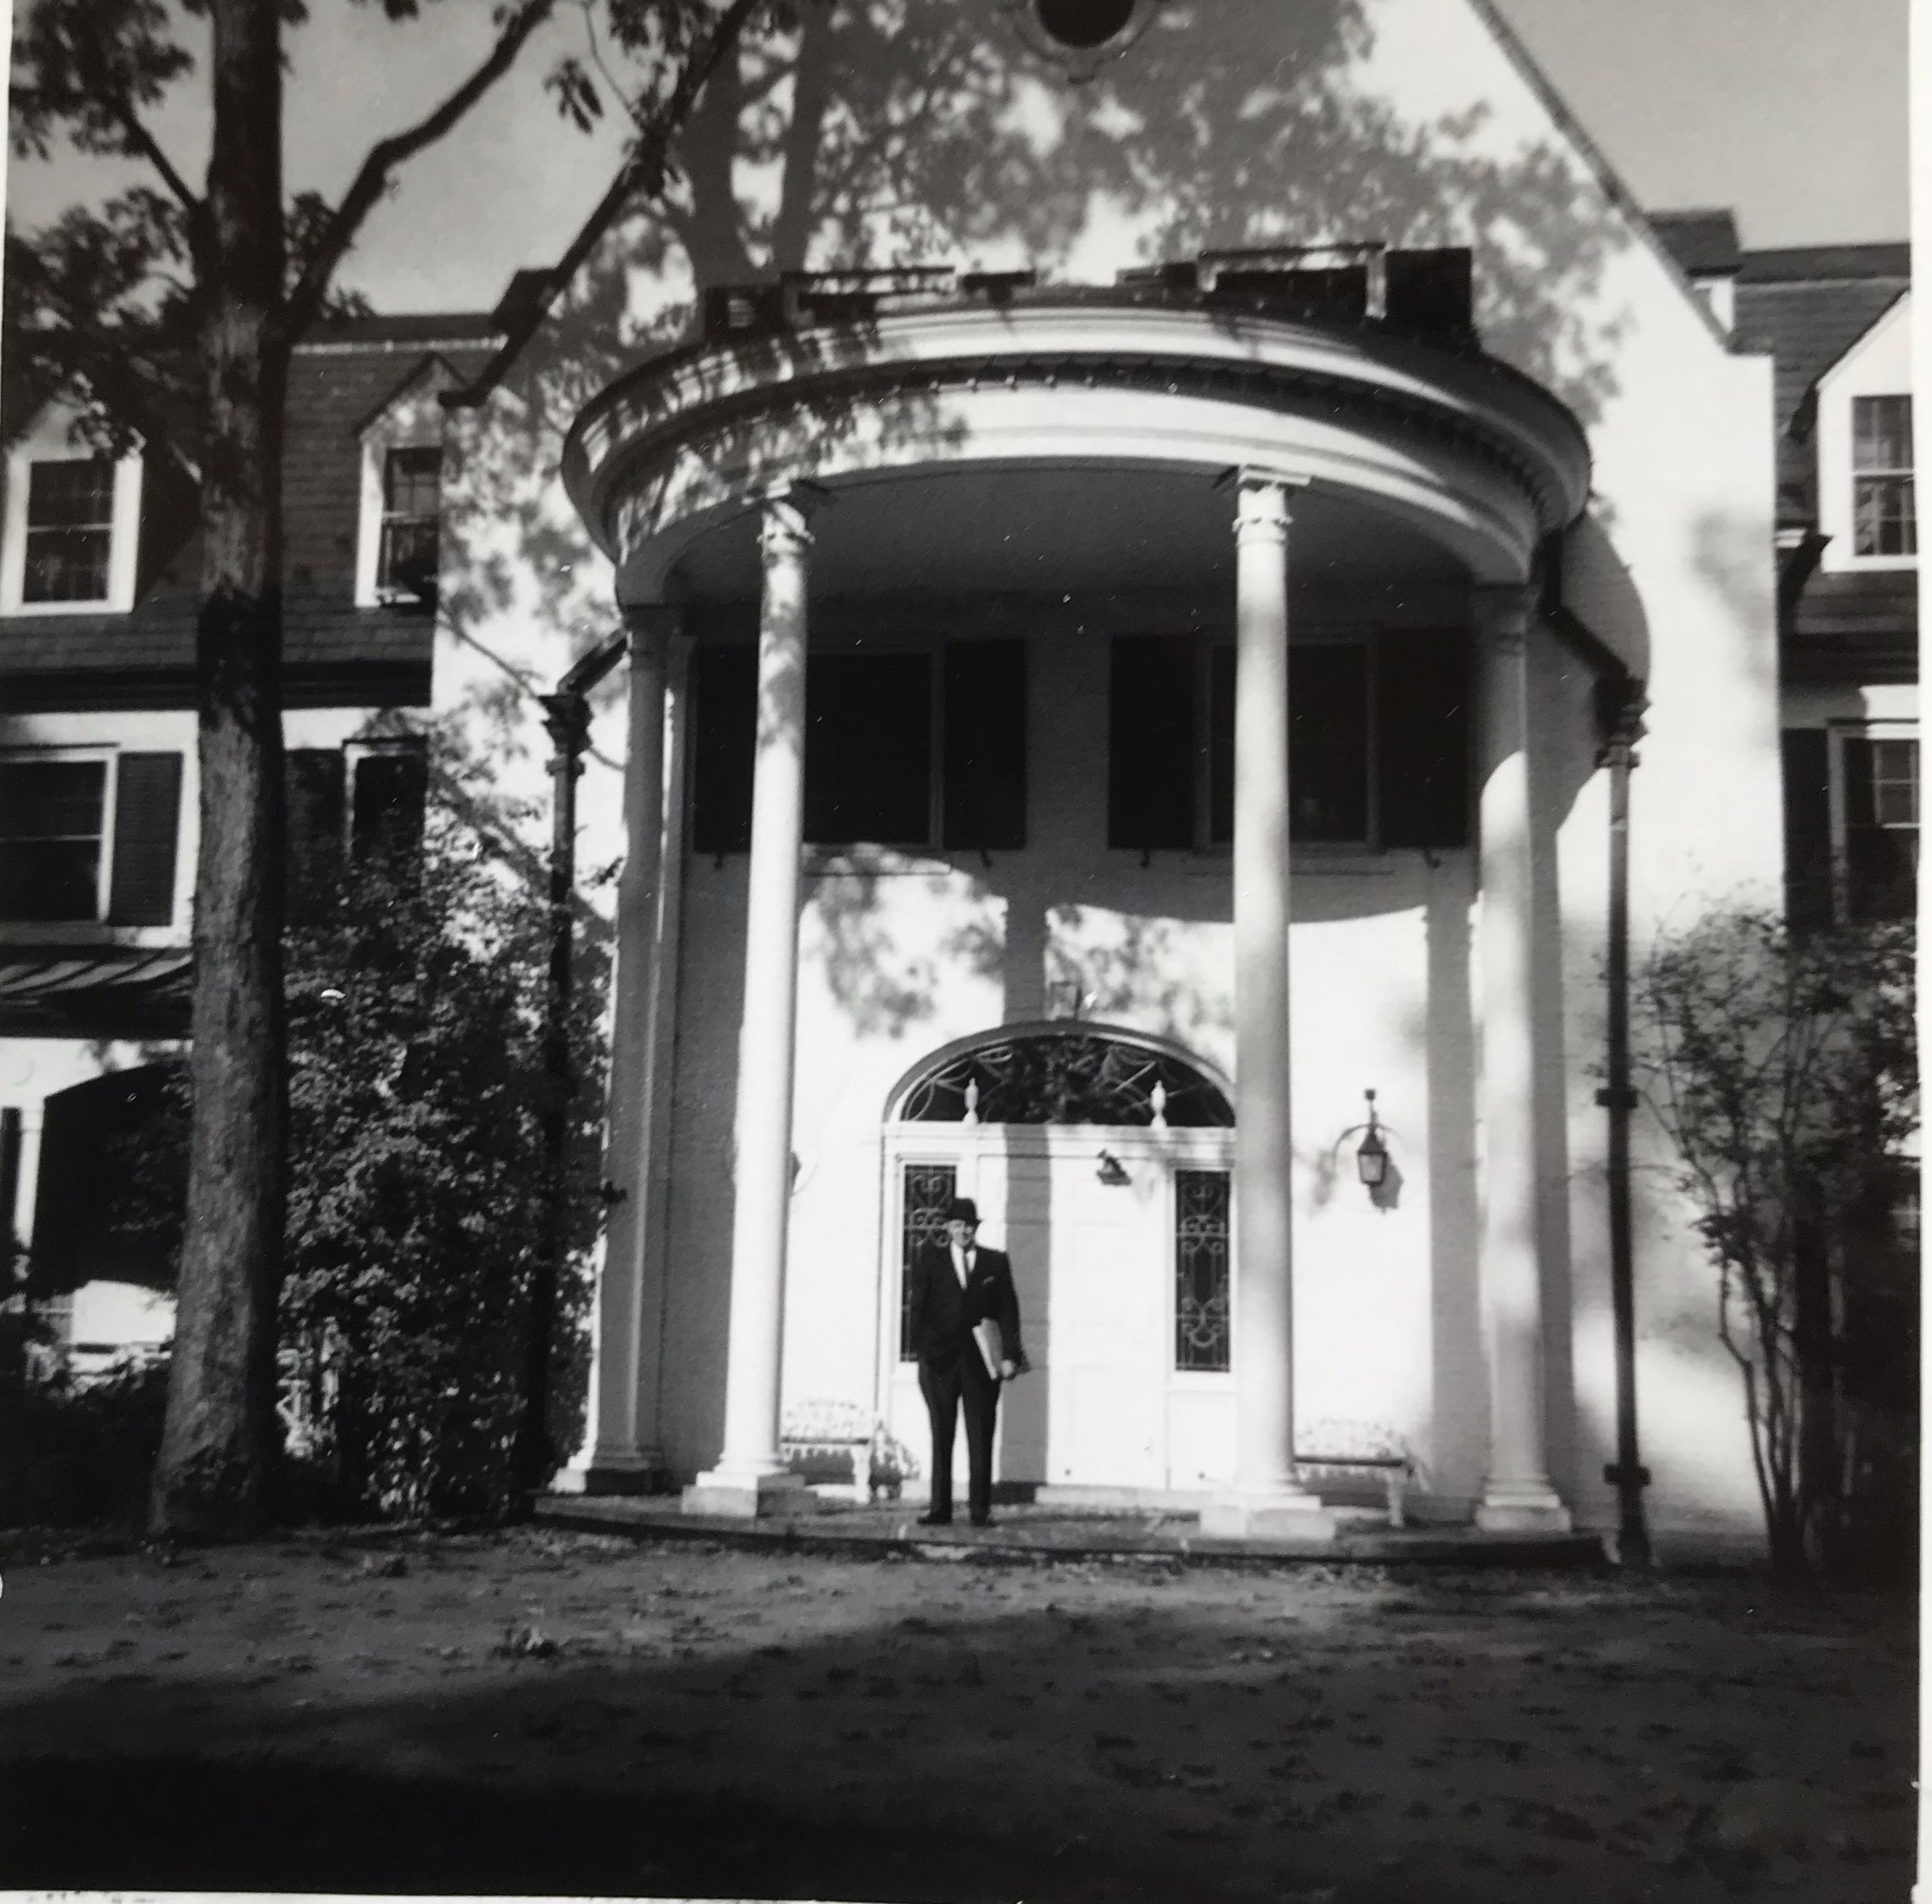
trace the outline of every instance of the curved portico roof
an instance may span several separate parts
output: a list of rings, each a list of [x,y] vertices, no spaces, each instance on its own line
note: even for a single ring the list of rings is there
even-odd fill
[[[646,364],[615,382],[580,413],[565,446],[564,480],[595,539],[616,564],[624,599],[652,599],[678,555],[705,529],[790,482],[839,487],[915,470],[1006,467],[1257,468],[1388,512],[1452,550],[1478,581],[1525,580],[1537,543],[1580,513],[1588,491],[1589,455],[1582,430],[1568,410],[1534,381],[1474,350],[1445,349],[1366,326],[1329,327],[1213,308],[1201,299],[1124,287],[971,293],[847,322],[768,328],[695,344]]]

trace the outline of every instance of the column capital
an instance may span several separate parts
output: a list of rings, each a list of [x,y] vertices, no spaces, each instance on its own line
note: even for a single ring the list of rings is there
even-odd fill
[[[1495,649],[1504,653],[1522,652],[1536,611],[1539,591],[1530,584],[1486,584],[1476,585],[1471,590],[1472,614],[1474,632]]]
[[[1238,542],[1252,538],[1285,542],[1292,515],[1288,500],[1289,491],[1306,487],[1306,479],[1262,467],[1240,467],[1226,472],[1220,486],[1234,488],[1236,497],[1235,519]]]
[[[633,658],[645,652],[666,652],[674,638],[684,632],[685,612],[680,605],[649,602],[620,604],[620,612],[629,640]]]
[[[829,492],[817,484],[793,480],[765,491],[758,499],[761,515],[760,547],[767,560],[778,555],[800,555],[809,548],[813,539],[808,526],[811,517],[830,500]]]

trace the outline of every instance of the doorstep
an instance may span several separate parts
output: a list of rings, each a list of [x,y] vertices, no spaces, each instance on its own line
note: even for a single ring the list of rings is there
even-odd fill
[[[753,1549],[775,1548],[857,1555],[897,1553],[939,1560],[1060,1560],[1118,1558],[1228,1563],[1300,1561],[1540,1568],[1604,1566],[1608,1561],[1603,1536],[1594,1533],[1500,1534],[1465,1526],[1392,1529],[1383,1515],[1338,1510],[1335,1539],[1320,1545],[1280,1539],[1216,1538],[1201,1534],[1196,1512],[1148,1507],[1135,1512],[1034,1503],[999,1507],[990,1526],[921,1527],[919,1503],[842,1503],[820,1500],[814,1514],[754,1521],[684,1513],[675,1497],[547,1495],[536,1503],[536,1517],[544,1525],[651,1540],[700,1540]]]

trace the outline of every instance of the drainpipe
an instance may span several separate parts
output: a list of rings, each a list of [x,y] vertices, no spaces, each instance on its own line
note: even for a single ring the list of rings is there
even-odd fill
[[[546,732],[552,740],[553,829],[548,879],[549,952],[544,1020],[544,1085],[541,1120],[544,1160],[542,1219],[527,1312],[522,1405],[512,1458],[516,1485],[526,1495],[542,1491],[560,1462],[549,1431],[550,1360],[568,1218],[567,1174],[569,1111],[574,1086],[569,1042],[569,1010],[574,987],[572,902],[574,896],[576,789],[590,726],[589,693],[626,653],[628,637],[621,632],[579,659],[541,701]]]
[[[1615,1350],[1617,1460],[1604,1468],[1604,1479],[1617,1489],[1619,1503],[1618,1561],[1624,1566],[1645,1566],[1652,1557],[1642,1494],[1652,1477],[1640,1460],[1636,1394],[1634,1284],[1630,1170],[1630,1122],[1638,1100],[1630,1083],[1628,1024],[1628,883],[1629,782],[1645,701],[1640,683],[1624,673],[1600,683],[1600,712],[1606,737],[1598,762],[1610,770],[1610,880],[1607,962],[1607,1083],[1596,1099],[1609,1113],[1607,1169]]]

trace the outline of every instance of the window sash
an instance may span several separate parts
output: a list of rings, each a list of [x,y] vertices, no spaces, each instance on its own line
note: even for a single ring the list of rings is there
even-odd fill
[[[1853,469],[1858,473],[1910,474],[1915,468],[1912,399],[1909,395],[1858,396],[1853,398]]]
[[[0,920],[20,923],[98,922],[103,912],[102,878],[109,820],[109,762],[105,759],[15,760],[0,760]]]
[[[1840,734],[1838,745],[1840,887],[1843,917],[1853,923],[1910,918],[1916,915],[1918,851],[1918,745],[1916,738],[1864,734]]]
[[[109,529],[112,525],[115,465],[110,458],[101,458],[40,460],[30,465],[26,524],[30,530]]]
[[[29,465],[22,590],[22,602],[76,603],[106,601],[110,598],[116,464],[107,457],[38,460]]]
[[[1861,556],[1916,555],[1916,482],[1911,474],[1859,475],[1854,483],[1855,553]]]
[[[1234,833],[1236,650],[1231,644],[1193,637],[1127,636],[1113,643],[1108,718],[1108,838],[1111,846],[1144,851],[1218,848],[1231,844]],[[1360,638],[1295,644],[1289,649],[1290,836],[1293,843],[1371,848],[1378,840],[1376,783],[1379,770],[1374,642]]]
[[[376,587],[384,593],[404,593],[426,601],[435,594],[440,569],[441,449],[430,447],[390,449],[386,457],[382,476],[383,502],[377,560]]]
[[[1912,399],[1909,395],[1856,396],[1852,401],[1852,440],[1854,552],[1862,557],[1916,555],[1915,460]]]

